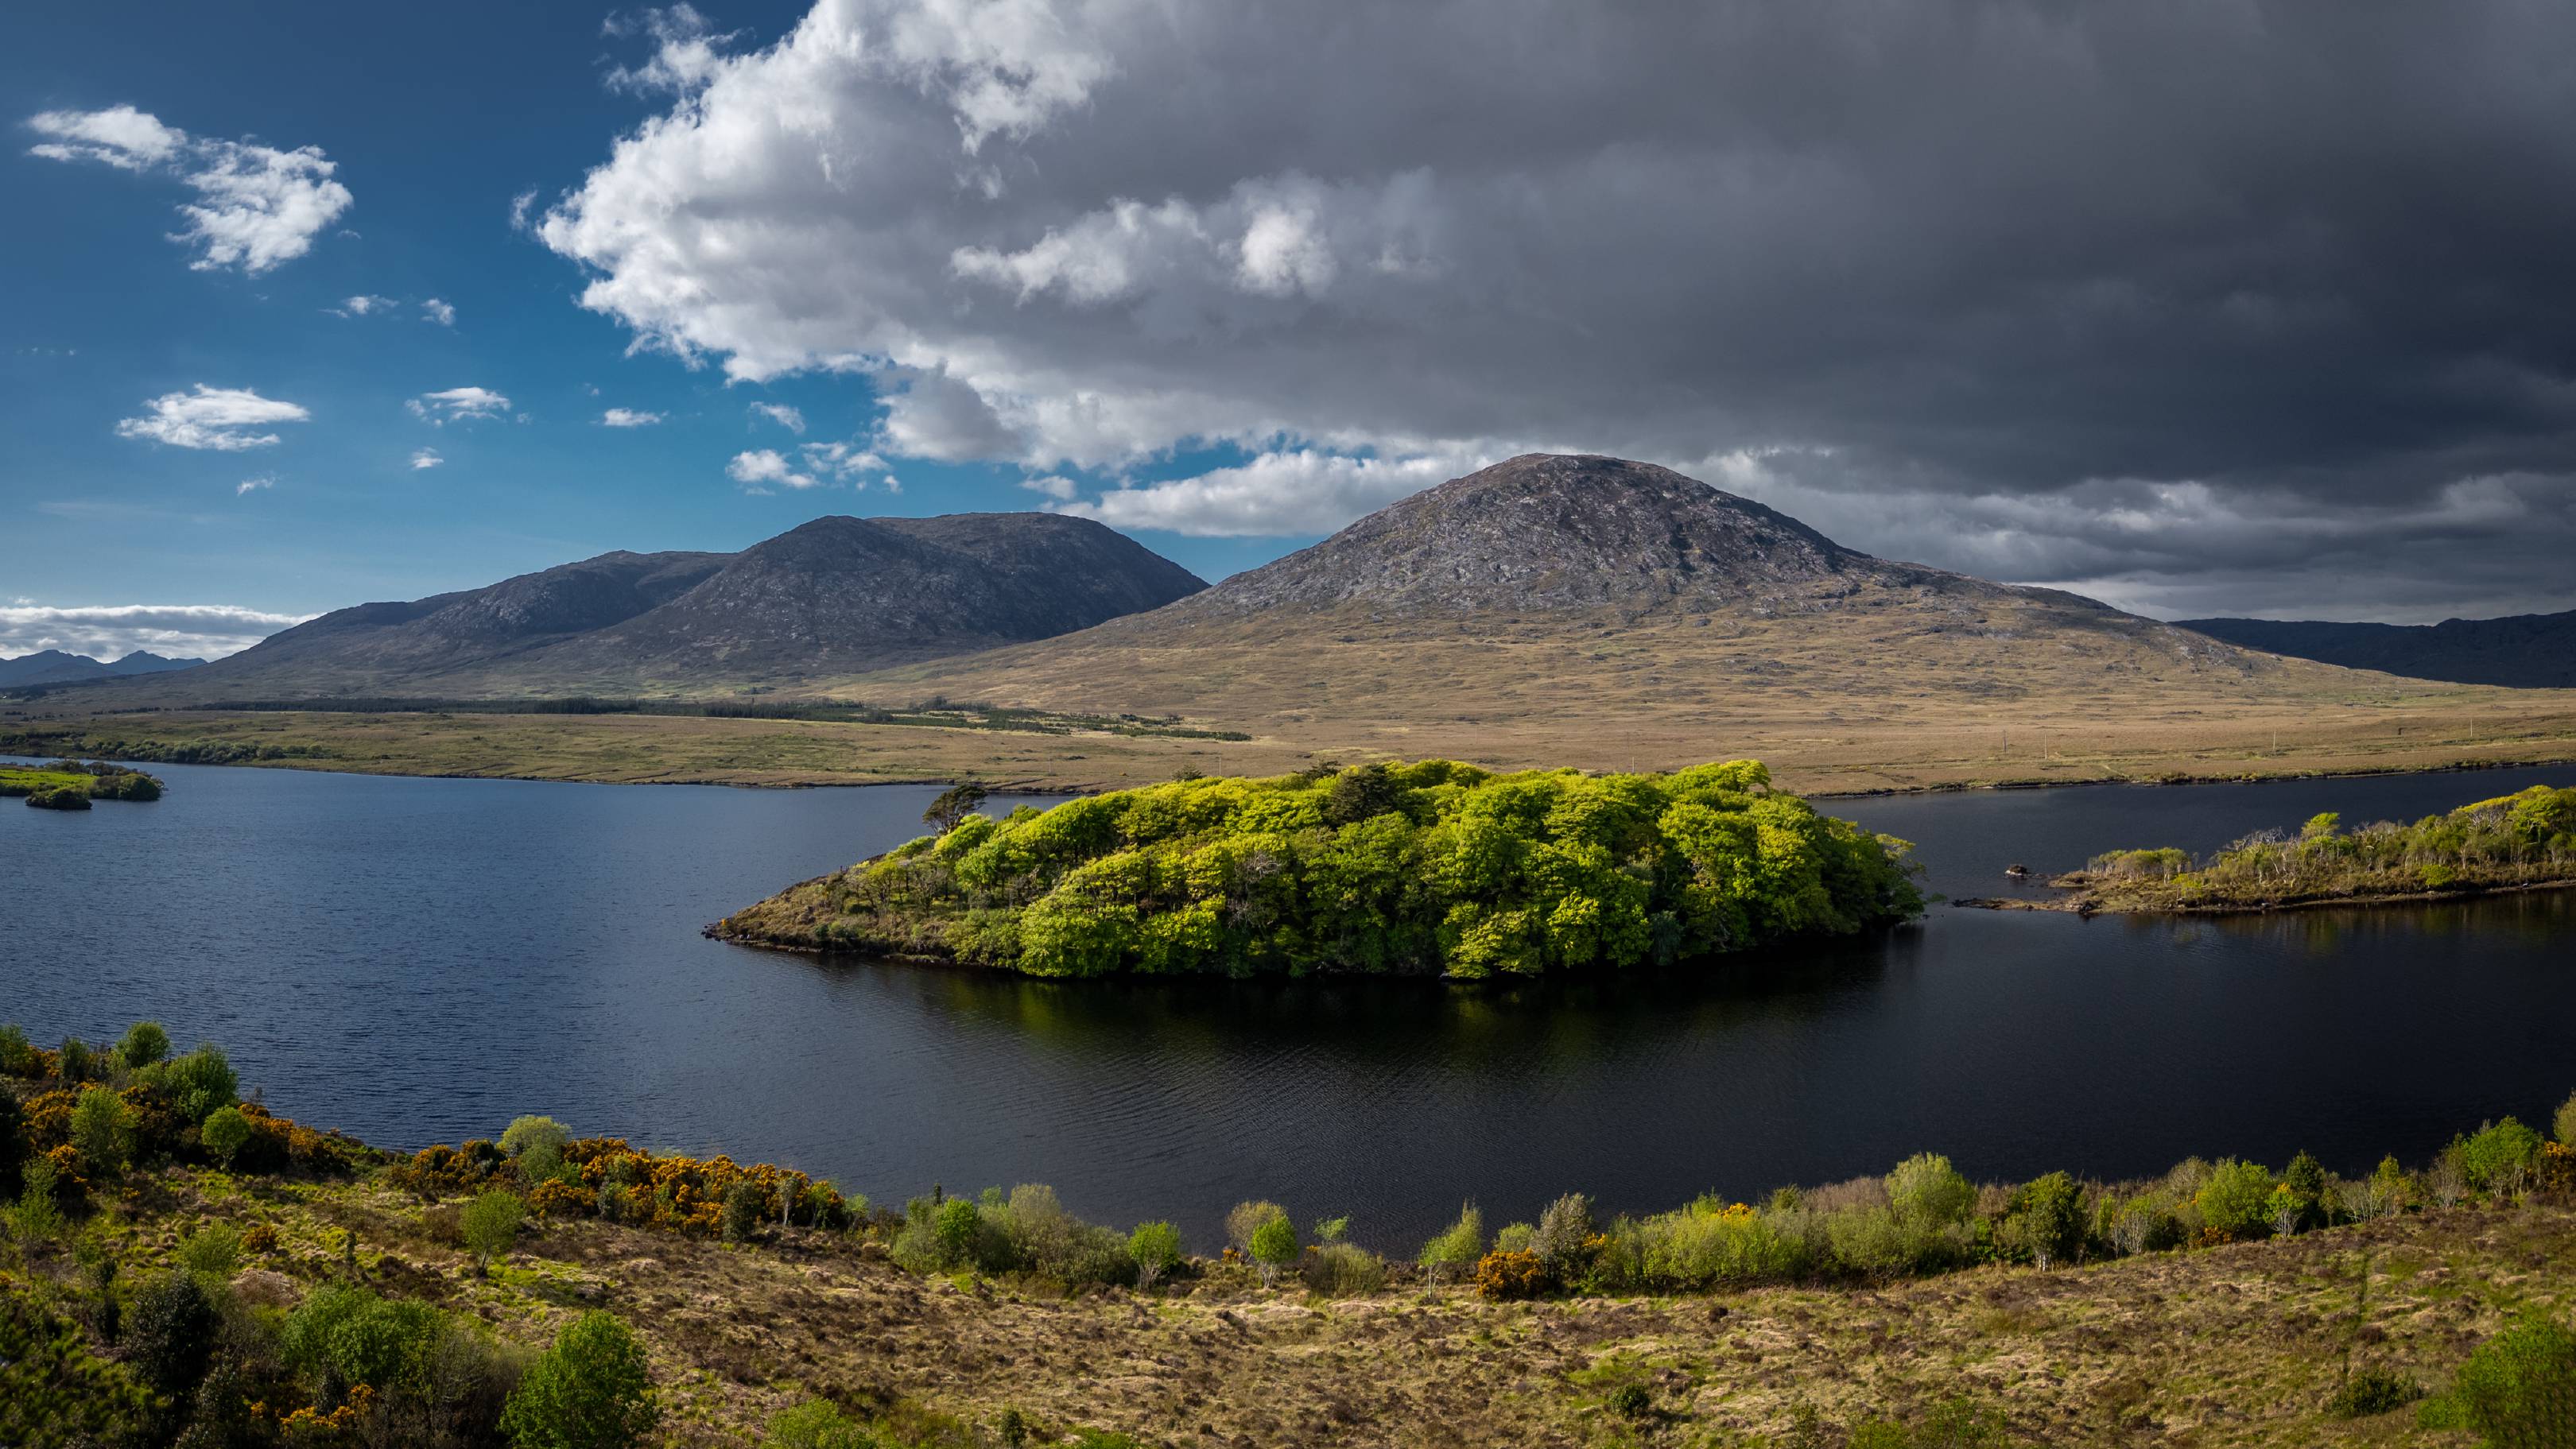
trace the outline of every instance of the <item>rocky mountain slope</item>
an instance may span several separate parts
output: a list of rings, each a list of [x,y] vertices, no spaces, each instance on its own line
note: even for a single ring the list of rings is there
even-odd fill
[[[474,698],[582,693],[686,694],[755,686],[791,688],[802,681],[1040,638],[1170,602],[1205,586],[1187,571],[1096,522],[1033,512],[926,518],[820,518],[736,554],[617,552],[464,591],[403,603],[370,603],[329,613],[191,673],[185,687],[196,700],[281,699],[386,695]]]
[[[1166,713],[1328,746],[1403,754],[1463,750],[1483,760],[1613,759],[1630,766],[1818,742],[1871,731],[1937,755],[1943,730],[2022,736],[2036,747],[2104,722],[2209,715],[2251,703],[2368,696],[2388,680],[2263,655],[2059,591],[2002,584],[1850,550],[1781,513],[1659,467],[1602,456],[1526,455],[1430,489],[1373,514],[1317,545],[1162,608],[1035,644],[872,673],[836,684],[834,692],[872,700],[938,693],[1053,709]]]
[[[89,656],[48,649],[13,658],[0,659],[0,688],[66,683],[172,671],[205,664],[200,658],[168,658],[138,649],[118,659],[104,662]]]
[[[2181,621],[2178,626],[2248,648],[2344,666],[2424,679],[2527,688],[2576,688],[2576,610],[2551,614],[2448,620],[2428,626],[2222,618]]]

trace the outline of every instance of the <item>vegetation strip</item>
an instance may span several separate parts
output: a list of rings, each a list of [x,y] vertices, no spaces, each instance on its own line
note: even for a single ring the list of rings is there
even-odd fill
[[[1929,1153],[1874,1179],[1637,1217],[1603,1217],[1579,1195],[1488,1236],[1473,1209],[1405,1262],[1354,1245],[1344,1218],[1300,1226],[1276,1203],[1240,1204],[1217,1257],[1188,1257],[1167,1223],[1119,1234],[1072,1218],[1044,1187],[918,1198],[892,1212],[785,1169],[640,1151],[523,1116],[497,1139],[392,1156],[241,1103],[231,1064],[211,1045],[175,1057],[161,1028],[141,1022],[115,1045],[35,1050],[15,1028],[0,1028],[0,1175],[13,1198],[0,1274],[0,1441],[16,1443],[602,1445],[741,1442],[746,1413],[770,1446],[1122,1446],[1149,1442],[991,1404],[940,1405],[840,1382],[822,1396],[784,1360],[733,1366],[729,1392],[673,1347],[718,1352],[676,1299],[638,1328],[597,1306],[600,1288],[659,1274],[653,1255],[723,1243],[821,1283],[883,1263],[978,1313],[998,1282],[1016,1294],[1128,1294],[1141,1321],[1207,1299],[1267,1320],[1271,1306],[1394,1303],[1487,1315],[1470,1357],[1506,1354],[1527,1305],[1810,1283],[1884,1316],[1897,1285],[1983,1268],[2201,1256],[2224,1245],[2354,1234],[2360,1264],[2325,1270],[2349,1316],[2287,1334],[2325,1362],[2308,1415],[2329,1422],[2410,1411],[2423,1428],[2540,1445],[2576,1376],[2566,1298],[2515,1296],[2490,1343],[2446,1349],[2456,1370],[2440,1393],[2395,1359],[2371,1300],[2402,1293],[2423,1262],[2372,1261],[2390,1226],[2423,1214],[2514,1209],[2567,1238],[2576,1177],[2576,1097],[2557,1111],[2554,1142],[2509,1118],[2458,1138],[2415,1173],[2390,1159],[2362,1179],[2338,1178],[2304,1153],[2279,1174],[2240,1160],[2188,1161],[2156,1181],[2103,1185],[2056,1172],[2015,1186],[1976,1186]],[[1611,1357],[1556,1371],[1587,1408],[1587,1442],[1636,1444],[1725,1408],[1681,1376]],[[1848,1421],[1848,1442],[1883,1449],[2027,1442],[1990,1387]],[[1811,1399],[1788,1399],[1771,1427],[1791,1443],[1833,1441]],[[381,1236],[408,1212],[414,1257],[358,1253],[360,1225]],[[1240,1337],[1274,1331],[1219,1305],[1207,1329]],[[611,1253],[608,1275],[559,1276],[573,1262],[602,1262],[583,1243]],[[2527,1287],[2549,1251],[2506,1259]],[[2253,1260],[2230,1260],[2228,1296],[2244,1293]],[[805,1288],[790,1296],[810,1316],[825,1304]]]
[[[2100,913],[2231,913],[2304,907],[2392,903],[2576,886],[2576,788],[2533,786],[2515,794],[2478,801],[2407,825],[2382,821],[2346,831],[2339,813],[2317,813],[2296,834],[2270,829],[2242,838],[2202,861],[2177,848],[2126,849],[2095,856],[2085,869],[2056,877],[2049,884],[2065,893],[2047,900],[1965,899],[1960,905]]]
[[[1911,918],[1922,909],[1904,843],[1821,814],[1799,797],[1774,790],[1762,764],[1743,760],[1654,775],[1538,771],[1500,776],[1448,760],[1261,778],[1199,778],[1080,799],[1043,811],[1025,807],[998,821],[955,805],[955,791],[925,817],[942,831],[727,917],[710,934],[752,944],[929,958],[1044,975],[1361,972],[1483,977],[1692,963],[1803,934],[1847,934]]]

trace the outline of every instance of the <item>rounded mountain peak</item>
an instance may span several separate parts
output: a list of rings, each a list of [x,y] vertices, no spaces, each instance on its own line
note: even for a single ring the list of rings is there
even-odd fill
[[[1374,513],[1310,549],[1228,580],[1203,597],[1210,608],[1362,606],[1487,612],[1635,606],[1691,596],[1712,602],[1779,596],[1837,584],[1846,573],[1885,567],[1779,512],[1655,465],[1596,455],[1529,454],[1440,484]]]

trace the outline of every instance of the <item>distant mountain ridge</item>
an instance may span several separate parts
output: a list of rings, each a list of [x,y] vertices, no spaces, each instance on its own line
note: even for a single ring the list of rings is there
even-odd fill
[[[2448,620],[2432,625],[2409,626],[2384,624],[2218,618],[2177,621],[2179,627],[2249,648],[2348,667],[2440,681],[2532,688],[2576,688],[2576,610],[2559,613]]]
[[[207,662],[200,658],[171,659],[138,649],[107,663],[88,656],[48,649],[15,658],[0,659],[0,687],[66,683],[172,671],[200,666]]]
[[[363,604],[325,614],[192,673],[188,692],[204,700],[317,698],[388,694],[478,698],[580,693],[666,694],[785,685],[1042,638],[1169,602],[1206,587],[1195,575],[1095,521],[1023,511],[921,518],[822,517],[737,553],[615,552],[467,590],[412,601]]]

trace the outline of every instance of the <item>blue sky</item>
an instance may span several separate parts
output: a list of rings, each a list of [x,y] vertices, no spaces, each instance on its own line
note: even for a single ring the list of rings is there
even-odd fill
[[[877,416],[867,376],[800,373],[755,386],[659,352],[629,356],[630,330],[576,303],[582,271],[510,223],[515,197],[559,192],[604,158],[611,140],[665,103],[608,88],[602,77],[650,48],[603,32],[607,10],[557,4],[457,7],[439,15],[332,4],[13,8],[0,49],[0,89],[17,113],[0,164],[21,223],[0,229],[1,511],[11,518],[0,605],[215,604],[286,616],[473,585],[612,549],[735,549],[825,513],[912,514],[1038,507],[1019,467],[900,459],[888,469],[901,486],[750,492],[727,475],[738,453],[865,437]],[[27,115],[122,105],[198,137],[322,149],[353,201],[302,255],[250,276],[239,266],[192,271],[193,248],[170,240],[189,189],[176,177],[32,155]],[[117,423],[200,384],[297,404],[310,420],[254,427],[276,445],[220,452],[118,436]],[[1148,545],[1211,577],[1275,556],[1311,538],[1224,539],[1137,530]],[[410,399],[467,386],[509,398],[501,417],[432,424],[406,412]],[[167,646],[94,623],[48,634],[69,647]],[[774,37],[802,8],[730,6],[727,24]],[[750,410],[756,402],[794,407],[806,426],[801,436]],[[611,407],[660,416],[656,425],[614,429],[598,422]],[[1189,470],[1211,451],[1144,463],[1137,475]],[[41,623],[0,638],[0,655],[36,647]],[[339,315],[349,297],[389,299],[364,316]],[[425,317],[429,298],[454,308],[452,326]]]
[[[217,647],[324,608],[475,585],[608,549],[736,548],[821,514],[1050,507],[1100,519],[1213,579],[1295,548],[1416,489],[1522,451],[1596,451],[1657,462],[1777,507],[1869,553],[2086,593],[2143,613],[2420,621],[2576,607],[2576,200],[2576,11],[2495,0],[2431,7],[2066,6],[2051,0],[1730,0],[1665,8],[1573,0],[1235,5],[1164,0],[719,0],[628,11],[561,3],[438,7],[146,2],[14,8],[0,25],[1,165],[16,225],[0,230],[0,650]]]

